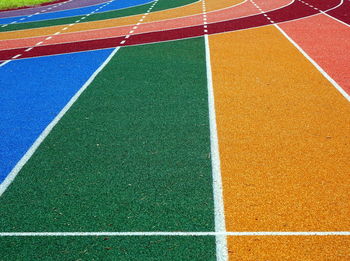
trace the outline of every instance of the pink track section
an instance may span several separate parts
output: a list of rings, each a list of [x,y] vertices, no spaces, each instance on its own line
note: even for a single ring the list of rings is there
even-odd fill
[[[45,41],[45,44],[56,44],[79,41],[102,38],[112,37],[125,35],[130,31],[133,26],[123,26],[119,27],[110,28],[63,34],[59,35],[48,41]],[[143,24],[138,30],[137,33],[142,33],[186,27],[200,25],[203,23],[203,18],[202,14],[177,18],[155,22],[147,23]],[[211,23],[218,22],[250,15],[259,14],[259,11],[252,5],[250,1],[248,1],[241,4],[220,10],[211,12],[207,14],[208,22]],[[10,49],[33,46],[37,43],[44,40],[46,36],[22,39],[6,40],[0,41],[0,50]],[[293,0],[271,0],[265,1],[257,0],[256,2],[264,6],[265,11],[273,10],[289,4]]]
[[[347,26],[323,14],[300,20],[287,22],[279,25],[281,28],[318,64],[350,95],[350,60],[348,55],[347,55],[350,49],[350,28]]]

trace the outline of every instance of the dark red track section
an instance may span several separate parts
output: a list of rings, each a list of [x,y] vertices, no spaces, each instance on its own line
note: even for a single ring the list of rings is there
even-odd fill
[[[327,12],[327,14],[328,14],[341,21],[349,25],[350,25],[350,1],[348,0],[344,0],[344,3],[340,6],[339,7]]]
[[[46,6],[56,4],[62,2],[66,2],[69,0],[56,0],[56,1],[45,3],[38,5],[32,6],[28,6],[16,8],[6,9],[4,10],[0,10],[0,12],[4,12],[8,11],[19,10],[24,9],[33,8],[41,6],[42,8],[42,6]]]
[[[124,36],[121,36],[112,38],[92,40],[70,43],[42,46],[36,47],[29,52],[25,52],[25,48],[6,50],[0,51],[0,60],[4,61],[9,60],[16,55],[21,54],[23,55],[19,59],[42,56],[68,53],[110,48],[120,46],[120,42],[124,39]],[[202,25],[196,26],[156,32],[145,33],[134,35],[126,41],[126,45],[134,45],[143,44],[188,38],[201,36],[204,34]],[[239,30],[262,26],[271,24],[267,18],[261,14],[221,22],[213,23],[208,25],[209,34],[219,33]],[[293,3],[280,9],[272,11],[266,13],[274,22],[279,23],[302,18],[319,13],[316,10],[304,4],[297,0]],[[327,0],[329,1],[310,0],[309,3],[321,10],[327,10],[338,5],[341,1],[337,0]]]

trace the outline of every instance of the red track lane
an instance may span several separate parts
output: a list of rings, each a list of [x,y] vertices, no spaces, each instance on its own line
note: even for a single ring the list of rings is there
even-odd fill
[[[350,25],[350,1],[348,0],[344,0],[344,3],[340,6],[332,10],[326,13],[337,19],[349,25]]]
[[[93,40],[70,43],[41,46],[36,47],[29,52],[25,52],[26,48],[22,48],[0,51],[0,61],[5,61],[11,59],[18,54],[22,54],[18,59],[60,54],[93,50],[117,47],[124,38],[124,36],[110,38]],[[125,45],[135,45],[174,40],[201,36],[204,34],[202,25],[190,27],[174,29],[170,30],[145,33],[134,35],[127,40]],[[270,24],[270,21],[262,14],[235,19],[222,22],[214,23],[208,25],[209,34],[219,33],[239,30],[262,26]],[[319,12],[297,0],[290,5],[266,13],[271,19],[277,23],[298,19],[319,13]],[[316,0],[309,2],[321,10],[327,10],[338,5],[340,1],[338,0],[329,0],[326,4],[324,1],[320,2]]]
[[[24,9],[35,8],[45,6],[56,4],[60,3],[61,2],[66,2],[69,0],[57,0],[52,2],[51,2],[33,6],[28,6],[16,8],[7,9],[3,10],[0,10],[0,12],[4,12],[18,10]]]

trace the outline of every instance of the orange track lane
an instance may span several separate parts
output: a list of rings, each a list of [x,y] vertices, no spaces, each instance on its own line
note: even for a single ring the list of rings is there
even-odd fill
[[[304,19],[285,23],[280,25],[283,30],[305,51],[341,86],[350,94],[350,61],[348,53],[350,49],[350,28],[347,26],[325,15],[319,15]]]
[[[349,249],[350,241],[350,237],[338,236],[299,236],[295,237],[291,236],[266,236],[262,237],[230,237],[228,246],[229,252],[229,259],[237,261],[255,261],[260,260],[279,261],[283,260],[298,261],[332,260],[341,261],[350,260],[350,254]]]
[[[273,25],[268,27],[210,36],[210,43],[212,59],[213,79],[216,103],[218,131],[222,169],[227,231],[348,231],[350,227],[350,188],[348,184],[350,169],[350,104],[284,36]]]
[[[119,27],[109,28],[79,32],[61,34],[48,41],[45,41],[45,44],[55,44],[79,41],[101,38],[120,36],[126,34],[131,30],[132,25]],[[149,22],[144,24],[138,28],[137,33],[142,33],[155,31],[166,30],[197,25],[203,23],[203,19],[202,15],[193,15],[195,16],[190,16],[154,22]],[[208,13],[207,15],[209,23],[221,21],[257,13],[257,9],[249,2],[244,3],[228,8]],[[47,36],[41,36],[41,37],[7,40],[0,41],[0,50],[34,46],[37,43],[44,40]],[[289,0],[277,1],[276,0],[264,2],[267,10],[272,10],[292,2]]]

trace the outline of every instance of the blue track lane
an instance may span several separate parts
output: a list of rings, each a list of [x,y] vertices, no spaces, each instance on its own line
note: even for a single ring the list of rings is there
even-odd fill
[[[56,19],[75,16],[83,16],[90,13],[100,7],[104,5],[105,3],[101,4],[82,8],[75,9],[56,12],[39,14],[31,17],[25,16],[6,18],[0,19],[0,24],[9,24],[14,21],[17,23],[24,23],[36,21],[41,21],[45,20]],[[149,3],[154,0],[116,0],[108,5],[102,8],[95,12],[96,13],[105,12],[122,9],[128,8]],[[24,20],[20,21],[21,18],[24,18]]]
[[[0,184],[2,182],[42,132],[74,95],[84,84],[97,69],[107,58],[112,51],[112,48],[107,50],[102,50],[53,56],[13,61],[3,67],[0,67],[0,151]]]

